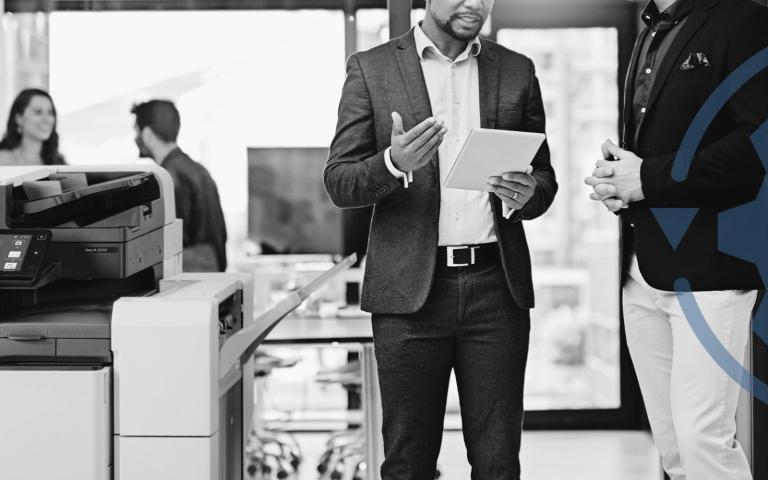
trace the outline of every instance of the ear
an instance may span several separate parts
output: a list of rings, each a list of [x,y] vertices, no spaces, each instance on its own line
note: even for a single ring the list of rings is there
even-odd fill
[[[145,145],[153,144],[156,139],[155,133],[148,127],[150,126],[146,126],[142,128],[139,134],[142,141]]]

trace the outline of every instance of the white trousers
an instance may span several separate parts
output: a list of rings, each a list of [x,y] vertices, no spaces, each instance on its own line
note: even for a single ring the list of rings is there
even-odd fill
[[[627,341],[649,418],[654,441],[661,455],[663,468],[673,480],[751,480],[750,467],[742,447],[735,439],[737,402],[741,387],[726,374],[701,345],[685,317],[675,293],[656,290],[644,281],[633,258],[630,276],[623,290],[623,308]],[[723,346],[737,359],[743,359],[750,332],[751,312],[756,300],[756,291],[712,291],[693,293],[699,308]]]

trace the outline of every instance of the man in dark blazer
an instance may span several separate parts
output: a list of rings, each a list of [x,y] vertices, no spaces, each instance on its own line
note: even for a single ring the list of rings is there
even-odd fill
[[[768,45],[768,10],[747,0],[656,0],[649,2],[641,16],[645,26],[637,42],[627,76],[624,99],[624,123],[621,148],[607,141],[592,177],[585,179],[595,190],[590,196],[621,215],[623,303],[627,340],[648,413],[655,442],[661,453],[664,468],[672,479],[751,479],[748,462],[735,437],[735,414],[739,388],[708,354],[689,325],[674,292],[683,288],[675,279],[684,277],[711,329],[734,358],[743,360],[750,329],[750,317],[758,289],[764,288],[754,265],[718,250],[718,213],[755,199],[765,173],[751,137],[768,118],[768,70],[756,75],[732,96],[701,134],[701,141],[696,151],[682,151],[681,157],[694,157],[683,181],[680,175],[680,160],[676,160],[685,136],[702,106],[729,74]]]
[[[326,189],[335,204],[346,209],[374,205],[361,307],[373,314],[374,339],[382,397],[385,458],[381,471],[383,479],[433,479],[441,441],[450,373],[455,371],[460,398],[463,430],[474,480],[517,479],[521,473],[518,459],[523,409],[523,383],[529,336],[529,311],[534,305],[530,258],[522,222],[544,214],[558,190],[546,142],[533,159],[531,172],[508,172],[490,179],[486,193],[444,188],[444,180],[470,129],[479,127],[544,133],[545,119],[539,85],[530,59],[477,36],[492,7],[493,0],[428,0],[424,21],[404,36],[349,58],[336,133],[324,173]]]

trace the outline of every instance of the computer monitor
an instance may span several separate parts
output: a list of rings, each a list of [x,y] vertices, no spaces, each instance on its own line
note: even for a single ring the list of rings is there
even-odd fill
[[[343,225],[342,211],[332,204],[323,186],[323,168],[329,153],[328,148],[248,148],[249,221],[249,238],[261,245],[263,253],[298,254],[344,254]]]

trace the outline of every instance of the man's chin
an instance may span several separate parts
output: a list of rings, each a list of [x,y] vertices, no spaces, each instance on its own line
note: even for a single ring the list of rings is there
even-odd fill
[[[480,31],[478,30],[474,32],[458,31],[452,29],[449,33],[454,39],[466,42],[470,41],[477,37]]]
[[[453,23],[448,24],[447,33],[455,39],[462,41],[468,41],[472,40],[478,36],[483,25],[481,25],[476,28],[471,29],[463,28],[459,28]]]

